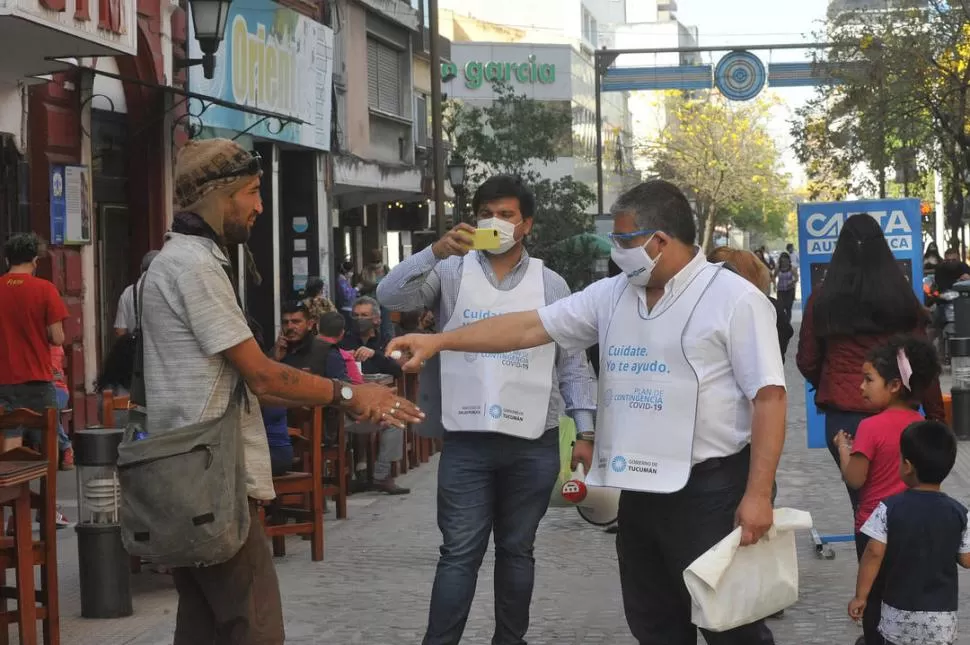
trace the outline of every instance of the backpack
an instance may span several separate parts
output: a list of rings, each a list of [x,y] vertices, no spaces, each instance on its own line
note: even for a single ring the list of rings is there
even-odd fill
[[[123,439],[118,449],[118,468],[121,492],[120,518],[123,543],[128,554],[170,567],[189,567],[219,564],[232,558],[246,542],[250,528],[250,515],[242,439],[239,427],[239,406],[249,404],[244,381],[239,377],[225,412],[219,418],[155,434],[148,427],[145,407],[144,358],[143,334],[138,333],[130,400],[134,404]]]

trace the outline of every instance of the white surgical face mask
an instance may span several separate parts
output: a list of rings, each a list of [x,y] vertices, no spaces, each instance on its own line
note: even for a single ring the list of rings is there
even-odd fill
[[[491,229],[497,230],[500,243],[498,247],[494,249],[487,249],[488,253],[498,255],[506,253],[516,244],[515,235],[517,224],[513,224],[505,220],[498,218],[493,217],[483,219],[478,221],[478,228]]]
[[[644,245],[628,249],[614,245],[611,251],[611,259],[625,274],[630,284],[639,287],[646,287],[662,253],[655,258],[650,258],[646,250],[646,246],[653,238],[653,234]]]

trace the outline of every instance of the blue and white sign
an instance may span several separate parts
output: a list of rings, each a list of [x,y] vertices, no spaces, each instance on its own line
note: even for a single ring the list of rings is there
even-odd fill
[[[806,303],[814,288],[822,283],[844,222],[853,215],[866,214],[874,218],[880,225],[893,253],[911,284],[918,298],[922,298],[922,239],[920,201],[916,199],[800,204],[798,209],[799,264],[802,304]],[[824,418],[814,404],[814,390],[806,381],[806,407],[808,448],[826,448]]]
[[[269,0],[236,0],[230,5],[225,37],[217,52],[214,78],[205,79],[201,66],[190,67],[189,86],[193,91],[227,101],[289,116],[305,121],[306,125],[291,124],[281,128],[276,119],[261,122],[261,117],[227,107],[213,105],[203,111],[199,101],[190,99],[190,114],[200,114],[203,126],[241,132],[246,130],[255,137],[292,143],[319,150],[330,150],[333,59],[334,38],[330,28]],[[193,32],[190,18],[189,51],[192,58],[201,57],[201,50]]]

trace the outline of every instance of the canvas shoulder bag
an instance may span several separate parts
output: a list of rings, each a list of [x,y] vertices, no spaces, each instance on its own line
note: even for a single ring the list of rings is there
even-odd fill
[[[224,414],[213,420],[156,433],[146,424],[143,334],[138,333],[131,393],[132,408],[124,438],[119,447],[118,467],[121,489],[120,519],[124,546],[130,555],[146,558],[154,563],[174,567],[206,566],[222,563],[233,557],[245,543],[250,529],[250,515],[240,422],[240,406],[249,404],[244,381],[239,377]]]

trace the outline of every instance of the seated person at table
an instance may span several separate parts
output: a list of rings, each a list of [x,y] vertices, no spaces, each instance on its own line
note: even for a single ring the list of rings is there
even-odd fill
[[[316,335],[303,303],[290,303],[282,309],[282,334],[272,352],[274,359],[295,368],[307,370],[316,375],[345,381],[349,380],[347,367],[339,347]],[[375,466],[373,489],[393,495],[410,493],[409,489],[397,486],[391,474],[391,464],[403,458],[403,432],[398,428],[381,428],[377,425],[364,423],[352,423],[346,425],[346,431],[355,434],[380,433],[380,442]],[[334,419],[332,415],[327,416],[327,427],[333,427]]]
[[[282,407],[274,407],[262,406],[261,410],[267,436],[270,454],[272,475],[275,477],[282,476],[293,469],[294,453],[288,430],[287,409]]]
[[[364,380],[353,353],[339,347],[339,343],[343,340],[345,333],[346,319],[338,312],[334,311],[321,315],[319,322],[319,337],[324,341],[336,346],[344,361],[347,371],[349,381],[353,384],[362,384]]]
[[[391,338],[380,335],[381,321],[380,305],[372,298],[365,296],[355,300],[352,312],[354,328],[349,331],[341,343],[341,347],[354,353],[356,360],[362,364],[363,374],[387,374],[398,378],[403,374],[397,362],[385,356],[385,347]]]

